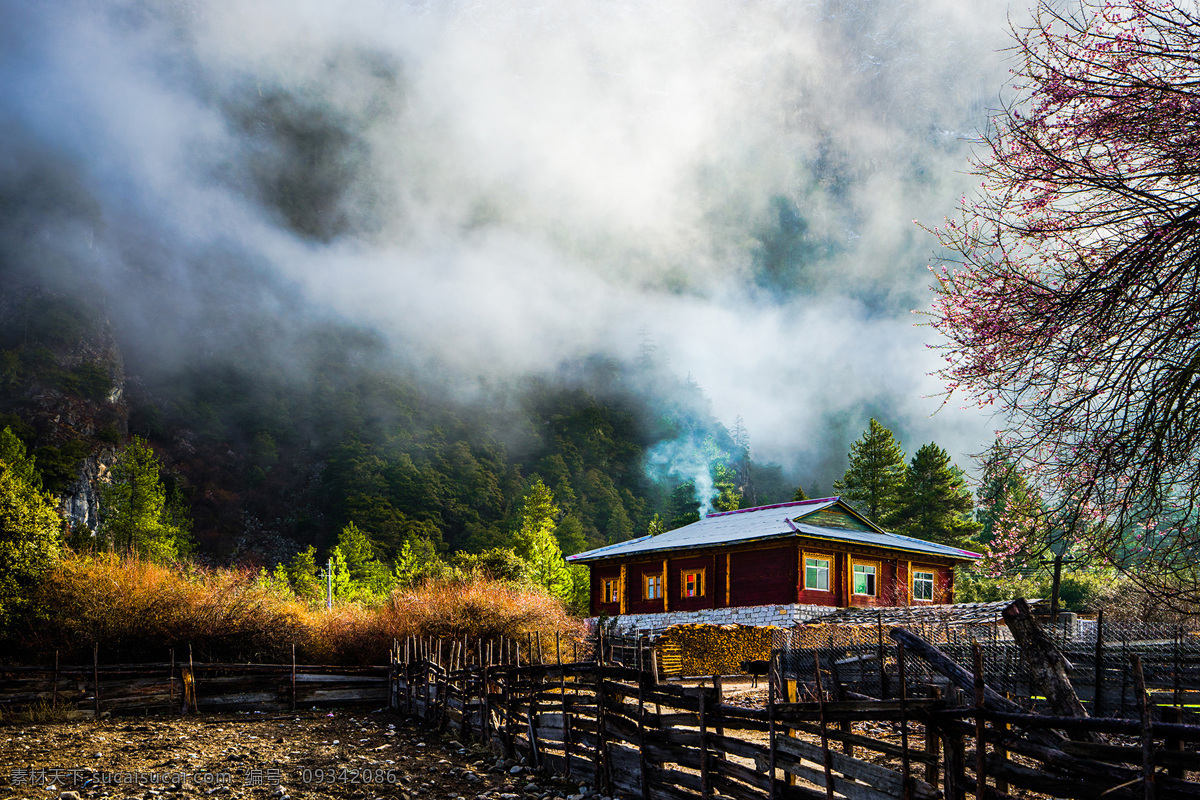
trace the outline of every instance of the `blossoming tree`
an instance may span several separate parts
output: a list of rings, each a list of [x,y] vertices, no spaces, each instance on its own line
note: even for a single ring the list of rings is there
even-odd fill
[[[1017,30],[1017,99],[996,117],[977,167],[982,183],[979,199],[963,199],[960,217],[935,230],[958,264],[940,269],[932,325],[945,336],[943,375],[951,392],[964,392],[980,405],[997,408],[1008,421],[1006,439],[1049,499],[1088,532],[1089,544],[1150,590],[1183,603],[1200,601],[1200,271],[1200,16],[1167,0],[1087,0],[1065,12],[1061,4],[1041,0],[1031,26]]]

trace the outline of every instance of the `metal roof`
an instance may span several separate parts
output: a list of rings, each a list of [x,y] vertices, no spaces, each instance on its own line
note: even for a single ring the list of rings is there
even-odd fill
[[[567,557],[570,562],[580,563],[668,551],[695,549],[729,544],[800,536],[965,560],[978,559],[979,554],[953,547],[884,531],[854,511],[838,497],[833,497],[710,514],[697,522],[652,537],[648,536],[599,548]],[[803,521],[805,517],[833,506],[838,506],[873,529],[869,531],[851,530],[810,524]]]

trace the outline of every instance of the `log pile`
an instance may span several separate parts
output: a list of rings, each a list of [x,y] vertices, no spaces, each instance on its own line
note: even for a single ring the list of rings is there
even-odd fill
[[[660,662],[665,665],[670,662],[667,656],[679,652],[680,673],[664,670],[668,674],[680,674],[688,676],[739,674],[743,672],[742,663],[752,661],[764,661],[770,658],[774,633],[780,629],[774,626],[717,625],[704,624],[684,624],[671,627],[659,638]]]

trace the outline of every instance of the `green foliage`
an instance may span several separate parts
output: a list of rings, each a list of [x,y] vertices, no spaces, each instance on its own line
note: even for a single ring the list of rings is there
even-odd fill
[[[315,559],[316,553],[316,547],[311,545],[296,553],[286,568],[287,577],[295,594],[299,597],[313,599],[321,596],[323,589],[318,575],[318,571]]]
[[[1028,504],[1031,492],[1025,477],[998,439],[984,458],[978,498],[977,518],[981,524],[980,542],[989,543],[994,538],[996,524],[1005,518],[1010,506],[1019,507]]]
[[[687,481],[675,487],[670,493],[666,507],[667,519],[669,520],[668,529],[674,529],[698,521],[700,517],[700,502],[696,496],[696,489],[694,481]]]
[[[872,418],[862,437],[852,445],[849,455],[850,464],[842,479],[834,483],[834,491],[866,517],[879,525],[890,525],[899,506],[905,473],[903,452],[891,431]]]
[[[969,547],[982,528],[973,516],[974,502],[961,470],[951,464],[949,454],[934,443],[929,443],[918,450],[906,468],[900,504],[894,517],[897,533],[962,548]]]
[[[714,438],[709,436],[704,443],[704,451],[708,461],[716,495],[712,500],[713,507],[719,511],[728,511],[737,510],[741,503],[741,492],[737,482],[739,477],[735,468],[730,465],[729,455],[718,446]]]
[[[438,579],[446,576],[449,568],[442,560],[432,542],[427,539],[415,537],[405,541],[396,557],[393,568],[393,575],[396,586],[403,588],[413,587],[432,579]]]
[[[54,385],[63,392],[76,395],[94,402],[105,401],[113,388],[113,383],[108,366],[93,362],[84,362],[68,370],[53,370],[47,376]]]
[[[101,490],[101,531],[112,547],[126,554],[139,554],[153,560],[171,560],[190,550],[188,530],[180,525],[178,505],[168,505],[168,492],[162,482],[158,458],[146,442],[135,436],[126,449],[119,454]]]
[[[374,596],[385,595],[391,588],[392,579],[389,568],[377,558],[375,551],[365,533],[351,522],[340,532],[335,550],[335,565],[343,565],[347,573],[348,581],[343,593],[350,593],[351,589],[355,592]]]
[[[647,535],[652,536],[660,535],[666,531],[665,525],[658,514],[655,514],[647,526]]]
[[[74,439],[64,443],[61,447],[47,446],[40,447],[36,453],[38,468],[42,475],[44,489],[52,494],[60,494],[79,479],[80,463],[89,455],[90,449],[87,443],[81,439]]]
[[[61,522],[50,501],[27,477],[33,474],[31,461],[26,458],[23,446],[6,428],[0,435],[0,628],[4,627],[12,616],[23,609],[40,575],[56,561],[61,549]]]
[[[1029,574],[1016,574],[990,577],[974,571],[959,568],[955,578],[955,602],[991,602],[1014,599],[1018,597],[1043,599],[1048,603],[1052,593],[1052,573],[1044,568]],[[1079,612],[1094,612],[1102,607],[1107,607],[1127,582],[1112,568],[1085,568],[1076,569],[1062,577],[1060,589],[1061,610]]]
[[[811,498],[807,495],[802,486],[797,486],[797,487],[792,497],[793,502],[805,501]]]
[[[42,478],[36,467],[36,459],[27,455],[25,444],[9,427],[4,427],[0,432],[0,461],[4,461],[17,480],[21,481],[35,491],[42,491]]]
[[[513,548],[517,555],[529,564],[531,581],[536,585],[542,586],[553,595],[568,602],[572,594],[571,577],[555,536],[555,518],[559,511],[553,500],[553,493],[539,478],[527,493],[521,514],[522,524],[519,530],[513,537]]]
[[[512,548],[494,548],[478,554],[464,553],[456,554],[451,565],[467,576],[475,576],[516,585],[527,585],[533,582],[529,563],[518,555]]]

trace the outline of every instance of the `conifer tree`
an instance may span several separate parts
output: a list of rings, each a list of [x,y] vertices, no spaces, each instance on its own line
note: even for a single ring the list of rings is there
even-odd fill
[[[885,526],[890,524],[899,505],[904,478],[904,454],[891,431],[872,418],[862,437],[852,445],[849,455],[850,464],[842,479],[834,482],[834,491],[861,513],[877,524]]]
[[[555,519],[560,510],[554,503],[552,492],[539,478],[527,494],[521,516],[522,522],[521,529],[513,536],[513,547],[517,554],[529,563],[533,582],[545,588],[552,594],[566,601],[570,601],[572,589],[571,577],[555,535]]]
[[[336,549],[344,562],[351,582],[371,593],[386,592],[389,588],[390,577],[388,568],[378,559],[374,548],[367,535],[352,522],[340,532]]]
[[[159,461],[146,441],[136,436],[118,457],[109,474],[109,482],[101,489],[102,528],[114,548],[127,554],[139,554],[155,560],[173,560],[190,546],[188,531],[177,523],[178,513],[168,505],[168,495],[161,478]]]
[[[897,532],[911,536],[957,547],[967,547],[972,539],[978,536],[982,526],[973,516],[974,502],[961,470],[951,464],[950,455],[933,442],[921,447],[910,461],[905,471],[900,504],[894,518]]]

